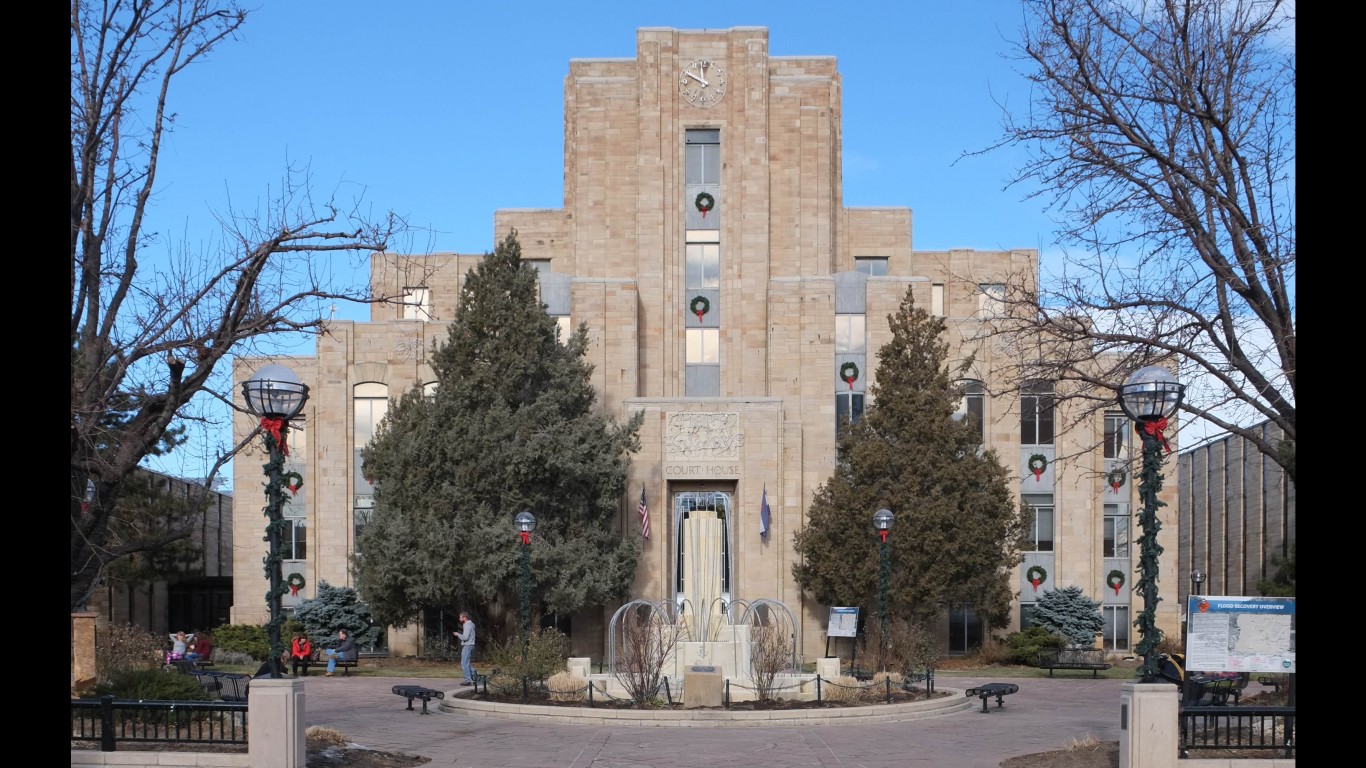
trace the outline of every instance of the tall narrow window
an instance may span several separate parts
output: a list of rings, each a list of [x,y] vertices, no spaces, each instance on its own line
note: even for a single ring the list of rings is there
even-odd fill
[[[685,132],[685,184],[693,185],[708,184],[719,184],[721,167],[720,154],[720,129],[690,129]]]
[[[966,380],[961,383],[963,393],[955,417],[960,418],[971,419],[977,426],[979,442],[984,442],[985,402],[985,387],[981,381],[973,380]]]
[[[1121,413],[1106,413],[1104,425],[1104,458],[1113,459],[1125,457],[1125,448],[1129,422],[1128,417]]]
[[[984,319],[988,319],[1001,316],[1004,307],[1005,291],[1005,284],[980,284],[979,289],[979,316]]]
[[[364,473],[362,452],[374,437],[381,422],[387,412],[388,402],[388,386],[378,382],[365,382],[356,385],[353,389],[353,430],[354,434],[353,453],[353,482],[356,495],[373,493],[373,486]]]
[[[938,317],[945,317],[945,307],[944,303],[945,299],[945,286],[941,283],[936,283],[931,285],[931,314]]]
[[[1023,498],[1024,503],[1030,507],[1028,531],[1024,551],[1049,552],[1054,550],[1054,504],[1052,494],[1026,494]]]
[[[1021,396],[1021,445],[1049,445],[1054,443],[1054,390],[1052,382],[1029,382],[1024,386]]]
[[[568,315],[563,315],[554,317],[558,330],[558,339],[561,344],[566,344],[573,333],[574,328]]]
[[[1103,522],[1104,531],[1102,556],[1107,557],[1117,557],[1126,558],[1130,556],[1130,541],[1129,516],[1127,512],[1127,505],[1115,504],[1105,504]]]
[[[850,426],[859,422],[864,412],[864,392],[836,392],[837,439],[842,438]]]
[[[1102,606],[1104,625],[1102,633],[1104,648],[1108,651],[1123,651],[1129,649],[1129,631],[1130,623],[1128,606]]]
[[[720,253],[719,230],[689,230],[686,234],[687,239],[685,261],[685,288],[690,289],[719,289],[719,257]]]
[[[981,645],[983,638],[983,624],[972,606],[958,605],[950,605],[949,610],[949,644],[948,649],[950,654],[966,654],[971,652]]]
[[[404,291],[403,306],[403,319],[413,319],[427,321],[432,320],[430,297],[430,291],[424,287],[405,287]]]
[[[864,354],[866,350],[866,314],[836,314],[835,319],[835,353],[840,354]]]

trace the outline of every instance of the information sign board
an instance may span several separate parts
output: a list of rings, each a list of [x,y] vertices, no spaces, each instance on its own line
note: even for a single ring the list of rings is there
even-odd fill
[[[827,637],[856,637],[859,607],[831,607],[830,612],[827,633]]]
[[[1295,673],[1295,598],[1279,598],[1191,595],[1188,604],[1186,666],[1188,670],[1209,671]]]

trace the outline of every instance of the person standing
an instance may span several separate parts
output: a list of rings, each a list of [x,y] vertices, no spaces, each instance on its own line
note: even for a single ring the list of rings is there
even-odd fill
[[[308,668],[312,653],[311,642],[305,633],[301,632],[292,639],[290,657],[292,664],[292,673],[294,677],[300,676],[300,667],[304,676],[308,676]]]
[[[336,648],[324,649],[323,653],[328,657],[327,671],[324,676],[328,677],[333,676],[338,659],[350,660],[355,649],[354,641],[345,629],[338,629],[339,642]]]
[[[474,676],[472,665],[472,653],[474,648],[476,632],[474,623],[470,618],[468,613],[462,611],[459,615],[462,630],[451,633],[459,639],[461,646],[461,667],[465,679],[460,685],[468,686],[473,684]]]

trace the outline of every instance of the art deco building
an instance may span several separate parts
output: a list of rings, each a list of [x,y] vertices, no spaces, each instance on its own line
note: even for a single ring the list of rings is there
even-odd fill
[[[797,618],[800,655],[822,656],[829,608],[804,595],[794,581],[792,537],[800,529],[817,487],[832,474],[838,423],[862,415],[879,348],[891,337],[886,320],[910,288],[918,305],[946,318],[956,352],[977,357],[963,408],[981,418],[985,441],[1017,468],[1021,496],[1035,507],[1030,543],[1016,575],[1020,596],[1015,629],[1039,594],[1056,586],[1079,585],[1105,605],[1107,647],[1129,648],[1135,535],[1127,472],[1133,428],[1118,413],[1070,431],[1051,382],[1036,382],[1023,396],[992,385],[999,351],[968,343],[997,310],[1008,276],[1037,274],[1036,251],[914,251],[912,210],[899,206],[847,208],[842,204],[841,77],[834,56],[770,56],[767,29],[747,27],[722,30],[640,29],[635,59],[572,59],[564,83],[564,207],[494,211],[490,246],[515,229],[526,258],[540,271],[542,301],[566,329],[587,322],[599,405],[620,421],[641,410],[646,415],[620,514],[623,534],[639,536],[638,501],[644,488],[652,523],[631,596],[656,600],[778,600]],[[293,438],[292,460],[307,482],[287,510],[296,530],[285,572],[303,576],[302,600],[318,582],[351,584],[348,557],[372,507],[372,488],[361,474],[359,456],[392,397],[435,379],[425,355],[454,314],[461,282],[481,255],[381,255],[371,265],[375,289],[406,293],[404,306],[374,306],[369,322],[334,322],[312,357],[285,360],[312,389],[302,438]],[[237,621],[266,621],[260,560],[265,546],[243,535],[235,575]],[[247,455],[235,463],[239,532],[259,527],[260,464]],[[968,605],[947,609],[940,630],[945,652],[962,652],[981,641],[984,630]],[[601,659],[611,607],[570,617],[575,653]],[[422,634],[411,627],[388,636],[393,653],[417,652]],[[1159,606],[1159,623],[1169,632],[1180,631],[1174,599]],[[760,508],[765,496],[771,512],[770,532],[760,536]],[[241,360],[236,373],[239,382],[264,360]],[[242,438],[255,424],[240,415],[235,436]],[[1119,590],[1106,581],[1113,570],[1124,574]],[[870,522],[870,556],[877,556]]]

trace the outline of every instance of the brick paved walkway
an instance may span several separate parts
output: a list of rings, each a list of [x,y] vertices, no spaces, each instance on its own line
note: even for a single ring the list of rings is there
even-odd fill
[[[493,720],[440,711],[433,700],[429,717],[406,709],[406,700],[390,692],[395,684],[416,684],[452,692],[459,690],[451,679],[308,677],[305,682],[306,724],[331,726],[365,747],[430,756],[433,768],[891,768],[997,768],[1008,757],[1065,748],[1072,739],[1118,740],[1122,680],[1077,678],[1010,678],[1020,689],[998,710],[994,702],[986,715],[977,707],[940,717],[892,723],[737,728],[611,727]],[[959,690],[992,681],[991,677],[939,677],[938,688]]]

